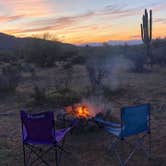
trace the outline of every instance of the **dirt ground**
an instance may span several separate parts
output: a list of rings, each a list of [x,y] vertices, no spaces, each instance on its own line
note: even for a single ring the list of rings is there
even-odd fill
[[[152,157],[151,161],[147,160],[144,155],[140,152],[136,153],[128,164],[130,166],[166,166],[166,98],[166,69],[156,69],[152,72],[148,73],[129,73],[125,76],[128,80],[128,85],[127,90],[122,93],[124,94],[114,95],[112,98],[112,103],[113,109],[112,116],[118,118],[120,108],[124,106],[137,104],[142,103],[150,102],[152,105],[152,114],[151,118],[152,130]],[[21,87],[18,91],[16,96],[5,96],[1,95],[0,106],[0,166],[23,166],[23,157],[21,139],[21,128],[19,115],[19,111],[24,104],[25,98],[23,101],[24,91]],[[108,145],[111,141],[113,137],[105,133],[101,128],[92,132],[88,132],[80,134],[76,134],[68,135],[67,138],[65,148],[72,152],[69,154],[64,154],[61,166],[114,166],[118,165],[118,162],[114,155],[110,154],[107,149]],[[128,146],[124,148],[128,150]]]

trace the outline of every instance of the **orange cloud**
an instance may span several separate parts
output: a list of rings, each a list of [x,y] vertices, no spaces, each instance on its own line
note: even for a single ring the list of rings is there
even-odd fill
[[[13,16],[0,16],[0,20],[1,24],[3,22],[10,22],[15,21],[21,19],[25,17],[24,15],[17,15]]]
[[[5,0],[1,2],[0,1],[0,5],[6,9],[7,10],[6,12],[10,15],[25,15],[31,17],[47,15],[50,13],[52,8],[50,2],[49,4],[47,0]]]

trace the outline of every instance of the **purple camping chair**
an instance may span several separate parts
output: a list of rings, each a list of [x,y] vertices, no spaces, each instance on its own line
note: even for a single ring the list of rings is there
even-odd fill
[[[40,166],[39,162],[49,166],[49,163],[44,158],[46,154],[52,150],[54,149],[56,166],[59,166],[61,160],[62,154],[62,152],[67,152],[63,147],[66,134],[70,131],[73,126],[73,124],[69,127],[64,129],[56,130],[55,131],[54,113],[52,112],[45,112],[34,114],[30,114],[24,111],[20,112],[22,127],[22,140],[23,144],[24,160],[24,165],[26,166],[30,166],[38,163]]]

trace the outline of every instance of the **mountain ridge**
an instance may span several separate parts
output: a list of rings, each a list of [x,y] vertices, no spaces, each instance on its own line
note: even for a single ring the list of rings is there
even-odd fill
[[[12,35],[9,35],[4,33],[0,33],[0,51],[4,51],[9,50],[7,51],[12,51],[17,48],[23,45],[27,42],[33,39],[36,40],[45,41],[49,42],[53,44],[59,45],[65,47],[73,47],[74,45],[67,43],[63,43],[58,41],[54,41],[43,39],[31,37],[26,37],[20,38],[22,37],[16,37]]]

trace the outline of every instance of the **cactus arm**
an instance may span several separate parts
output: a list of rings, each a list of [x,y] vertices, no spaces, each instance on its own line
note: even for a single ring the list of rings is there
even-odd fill
[[[146,8],[145,11],[145,27],[147,39],[149,37],[148,34],[149,27],[148,24],[148,13]]]
[[[147,9],[145,9],[145,16],[144,14],[145,22],[145,28],[147,34],[148,28],[148,16]]]
[[[150,35],[150,42],[152,39],[152,10],[150,10],[150,29],[149,27],[150,32],[149,37]]]
[[[144,40],[144,33],[143,28],[143,24],[141,24],[141,35],[143,42]]]

